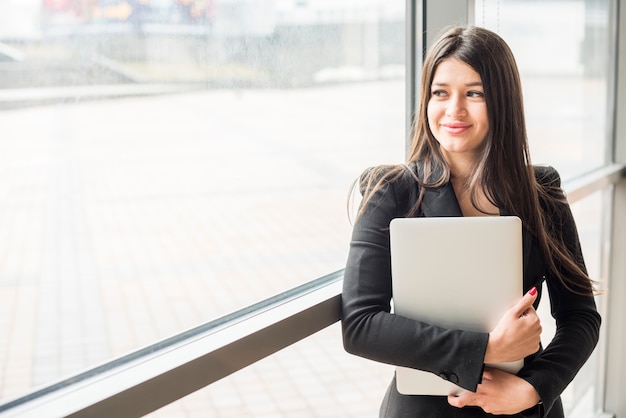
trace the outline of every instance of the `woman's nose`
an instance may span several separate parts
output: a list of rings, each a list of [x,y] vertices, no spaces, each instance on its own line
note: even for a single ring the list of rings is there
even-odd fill
[[[446,116],[452,117],[465,116],[466,112],[465,104],[463,99],[457,95],[452,95],[449,100],[446,109]]]

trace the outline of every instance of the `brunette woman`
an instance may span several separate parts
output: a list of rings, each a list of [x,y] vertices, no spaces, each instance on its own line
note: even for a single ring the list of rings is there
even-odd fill
[[[447,377],[468,391],[458,396],[425,396],[400,394],[393,379],[381,404],[380,417],[485,417],[491,414],[524,417],[563,417],[560,395],[589,357],[597,342],[601,320],[594,303],[594,283],[586,272],[575,224],[561,187],[558,173],[552,167],[531,166],[527,141],[520,78],[514,58],[507,44],[496,33],[477,27],[456,27],[446,32],[433,46],[424,61],[421,83],[421,103],[415,122],[413,143],[407,164],[376,167],[365,171],[359,183],[363,199],[355,221],[349,256],[346,264],[342,302],[342,322],[344,346],[348,352],[381,362],[429,371]],[[391,219],[398,217],[475,216],[493,216],[514,214],[523,222],[524,296],[503,317],[491,332],[480,333],[443,328],[390,313],[392,294],[388,227]],[[544,281],[549,292],[552,314],[556,321],[556,334],[544,350],[540,345],[541,324],[535,310],[539,303]],[[525,359],[523,367],[516,375],[490,368],[484,364]]]

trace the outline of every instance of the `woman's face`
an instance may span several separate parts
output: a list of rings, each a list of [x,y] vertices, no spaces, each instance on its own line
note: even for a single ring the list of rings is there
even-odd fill
[[[435,71],[431,87],[431,96],[428,102],[427,113],[430,130],[440,145],[441,150],[446,160],[451,163],[460,159],[467,161],[475,157],[489,130],[489,123],[483,85],[479,74],[471,67],[465,63],[455,58],[449,58],[440,62]]]

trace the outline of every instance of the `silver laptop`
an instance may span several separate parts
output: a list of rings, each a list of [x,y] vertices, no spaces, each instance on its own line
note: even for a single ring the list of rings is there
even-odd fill
[[[504,312],[522,296],[523,288],[522,231],[521,219],[511,216],[483,216],[477,217],[399,218],[390,223],[390,240],[394,313],[403,316],[448,328],[482,332],[492,331]],[[397,388],[401,394],[445,395],[462,393],[463,389],[433,373],[398,366],[396,370]],[[524,363],[521,361],[491,365],[514,373],[518,372]]]

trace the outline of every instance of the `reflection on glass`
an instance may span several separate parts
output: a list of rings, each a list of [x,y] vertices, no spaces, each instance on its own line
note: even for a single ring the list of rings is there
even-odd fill
[[[346,215],[347,192],[352,181],[369,165],[404,159],[404,1],[327,1],[139,0],[63,1],[31,0],[0,3],[0,208],[0,402],[23,394],[32,388],[65,377],[343,267],[351,228]]]
[[[516,58],[522,78],[529,139],[534,163],[554,165],[565,179],[587,172],[604,164],[606,160],[606,147],[609,117],[607,113],[609,64],[609,0],[553,0],[540,2],[529,0],[502,0],[494,1],[480,0],[476,3],[476,24],[487,27],[500,33],[511,47]]]

